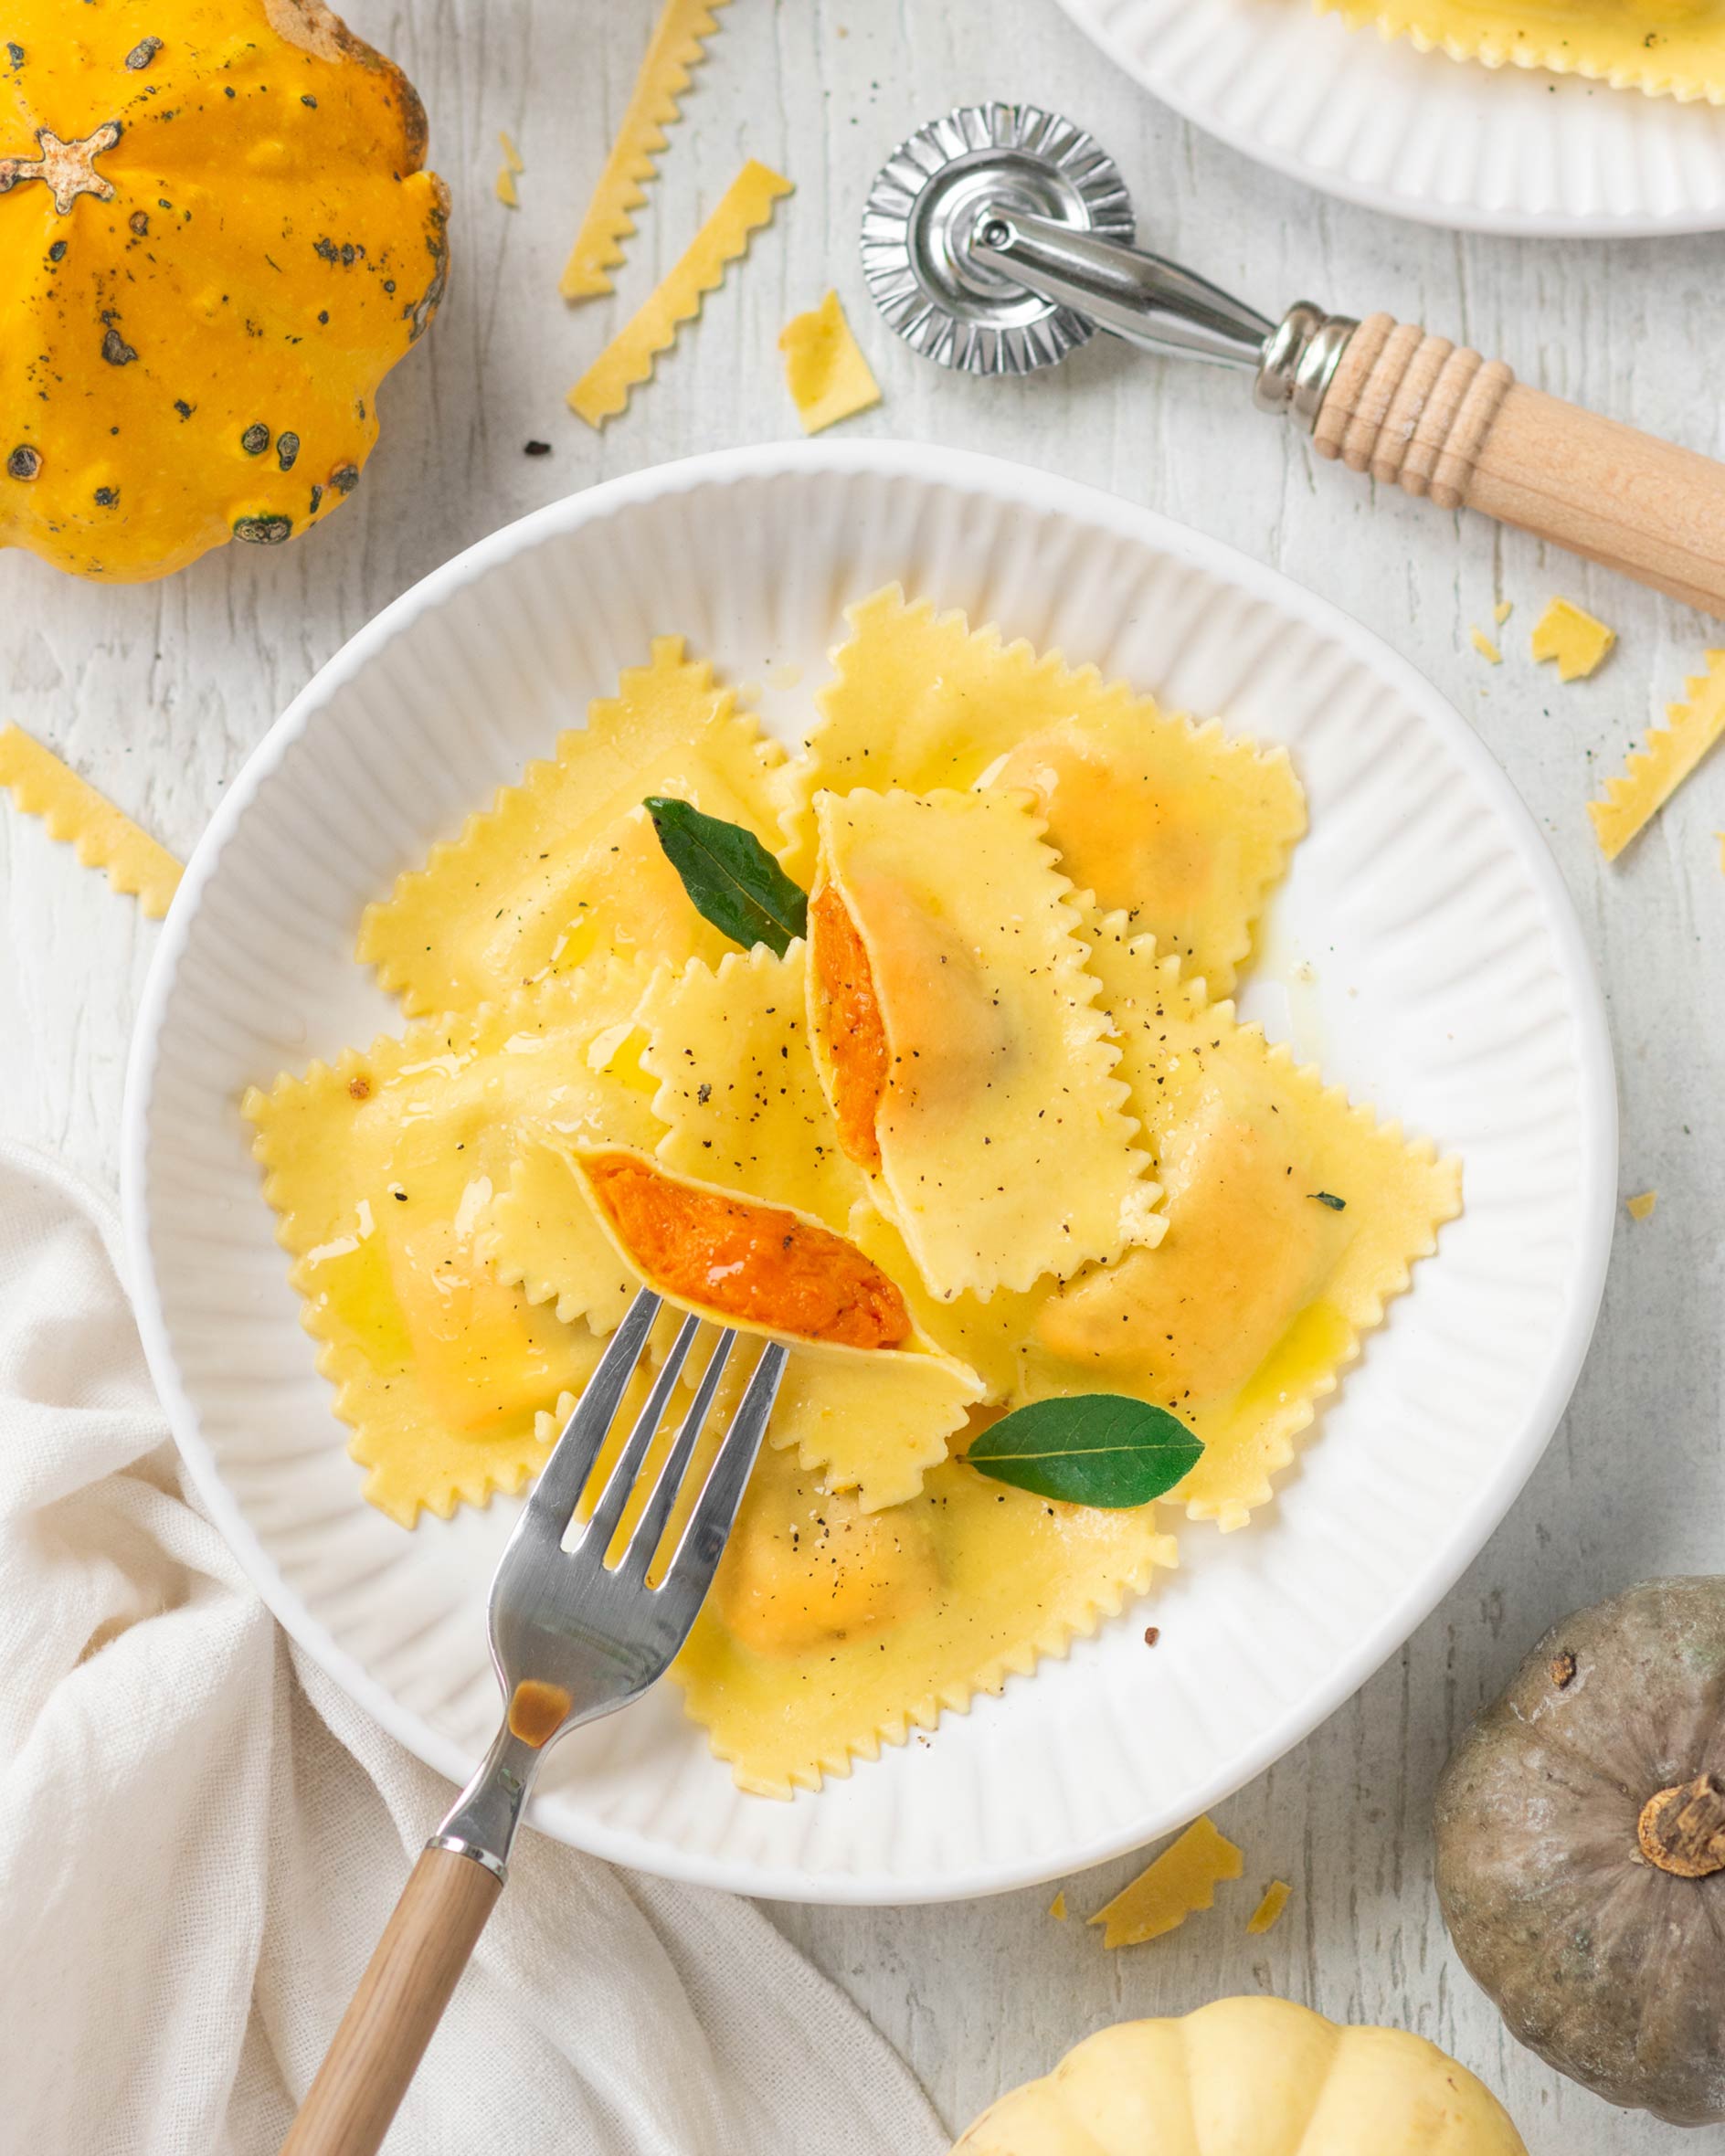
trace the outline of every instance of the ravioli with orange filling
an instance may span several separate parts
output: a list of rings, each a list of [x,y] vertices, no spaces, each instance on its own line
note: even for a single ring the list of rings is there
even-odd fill
[[[1028,1674],[1044,1655],[1061,1656],[1176,1560],[1172,1538],[1157,1528],[1155,1506],[1110,1512],[1051,1502],[985,1478],[957,1459],[933,1468],[914,1500],[870,1514],[802,1469],[788,1453],[764,1453],[705,1606],[672,1670],[691,1712],[745,1791],[786,1799],[934,1724],[944,1710],[963,1711],[978,1693],[999,1694],[1011,1673]]]
[[[252,1088],[243,1103],[291,1268],[305,1326],[323,1345],[319,1366],[337,1387],[336,1413],[352,1426],[350,1454],[368,1470],[365,1495],[409,1527],[422,1505],[446,1518],[459,1501],[482,1505],[493,1488],[517,1491],[545,1456],[534,1416],[564,1390],[578,1390],[597,1360],[599,1345],[588,1326],[565,1323],[492,1270],[483,1251],[493,1206],[531,1130],[652,1136],[656,1127],[645,1099],[620,1092],[589,1057],[596,1027],[640,992],[633,969],[608,965],[479,1012],[425,1022],[261,1091]],[[595,1243],[611,1278],[618,1262],[589,1222],[583,1261],[591,1265]]]
[[[1030,1397],[1102,1390],[1127,1393],[1171,1409],[1204,1441],[1205,1453],[1178,1491],[1191,1515],[1234,1527],[1271,1495],[1270,1476],[1292,1459],[1293,1443],[1391,1298],[1409,1286],[1411,1263],[1434,1250],[1436,1227],[1460,1210],[1459,1166],[1377,1119],[1235,1017],[1231,1003],[1206,1004],[1201,984],[1181,980],[1178,956],[1162,956],[1117,914],[1095,925],[1091,959],[1121,1046],[1121,1067],[1163,1178],[1168,1233],[1159,1247],[1067,1283],[1040,1306],[1022,1362]]]
[[[567,1210],[589,1208],[631,1278],[650,1284],[675,1306],[711,1322],[781,1339],[791,1350],[770,1426],[770,1440],[871,1510],[902,1502],[918,1492],[926,1469],[947,1457],[947,1440],[983,1395],[983,1383],[964,1363],[935,1348],[914,1325],[905,1297],[887,1274],[854,1244],[798,1209],[777,1206],[672,1171],[645,1153],[600,1145],[571,1148],[550,1142],[543,1148],[563,1164]],[[688,1366],[691,1375],[704,1366],[698,1354]]]
[[[803,804],[795,816],[795,864],[806,879],[817,850],[812,799],[818,790],[992,787],[1030,791],[1066,878],[1106,910],[1122,908],[1221,995],[1229,991],[1251,945],[1253,925],[1306,824],[1304,796],[1286,754],[1161,711],[1153,699],[1020,642],[1006,644],[994,628],[971,631],[963,614],[907,603],[894,585],[850,609],[851,639],[834,654],[835,680],[821,692],[807,764],[793,773]]]
[[[1023,802],[1003,794],[876,794],[819,797],[820,862],[810,905],[810,1035],[841,1144],[868,1176],[873,1200],[894,1225],[929,1292],[940,1298],[1026,1289],[1042,1273],[1063,1277],[1161,1232],[1115,1063],[1064,880]]]
[[[412,1014],[471,1008],[608,953],[681,962],[692,956],[720,957],[729,942],[695,910],[640,804],[650,796],[674,796],[776,844],[785,796],[784,753],[736,710],[733,692],[715,686],[709,664],[686,660],[681,637],[656,639],[650,665],[624,671],[617,696],[592,704],[587,725],[561,735],[553,760],[531,764],[518,785],[501,788],[491,808],[471,817],[457,840],[434,847],[424,867],[401,875],[388,899],[365,908],[356,952]]]
[[[914,1322],[930,1342],[978,1372],[989,1400],[1005,1400],[1017,1388],[1017,1350],[1048,1282],[1021,1295],[998,1291],[986,1301],[967,1294],[945,1302],[929,1295],[897,1231],[869,1200],[865,1175],[847,1156],[811,1060],[806,1009],[807,945],[799,939],[778,958],[763,946],[727,956],[715,970],[696,960],[677,974],[661,968],[640,999],[641,1072],[658,1079],[652,1108],[666,1129],[655,1153],[661,1165],[758,1198],[797,1206],[841,1233],[884,1269],[904,1296]]]

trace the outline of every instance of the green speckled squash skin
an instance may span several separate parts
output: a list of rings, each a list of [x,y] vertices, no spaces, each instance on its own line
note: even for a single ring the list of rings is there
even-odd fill
[[[1439,1782],[1435,1812],[1438,1897],[1458,1954],[1520,2039],[1561,2071],[1612,2102],[1685,2126],[1725,2121],[1725,1869],[1682,1876],[1644,1855],[1636,1829],[1650,1798],[1706,1776],[1725,1777],[1725,1578],[1649,1580],[1553,1628],[1456,1748]],[[1712,1838],[1698,1861],[1709,1865],[1725,1851],[1718,1838],[1725,1804],[1717,1790],[1701,1797]]]
[[[350,34],[322,0],[6,0],[0,11],[0,545],[26,546],[73,574],[127,582],[164,576],[228,540],[274,547],[331,513],[352,490],[376,439],[377,384],[425,330],[445,286],[447,192],[425,165],[425,113],[402,71]]]

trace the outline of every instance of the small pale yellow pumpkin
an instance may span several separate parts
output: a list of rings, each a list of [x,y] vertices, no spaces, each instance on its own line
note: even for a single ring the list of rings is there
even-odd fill
[[[1271,1997],[1219,2000],[1181,2019],[1144,2020],[1106,2028],[1075,2047],[1049,2076],[1004,2096],[960,2139],[952,2156],[1527,2156],[1525,2145],[1497,2100],[1467,2071],[1423,2038],[1389,2028],[1339,2026],[1304,2007]]]
[[[0,20],[0,544],[22,545],[81,576],[135,581],[169,573],[230,537],[272,545],[302,532],[352,490],[377,433],[374,397],[382,376],[424,330],[445,285],[447,191],[424,166],[426,119],[411,85],[317,0],[10,0]]]

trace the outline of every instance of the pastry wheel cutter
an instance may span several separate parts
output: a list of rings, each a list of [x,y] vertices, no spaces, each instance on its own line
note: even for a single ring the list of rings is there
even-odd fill
[[[1274,321],[1185,268],[1137,248],[1130,199],[1118,168],[1094,139],[1064,119],[1033,106],[996,103],[958,108],[910,136],[874,179],[862,225],[862,260],[872,295],[887,322],[914,348],[946,366],[979,375],[1020,375],[1057,363],[1100,330],[1150,351],[1228,367],[1248,377],[1256,407],[1308,431],[1319,454],[1449,510],[1466,506],[1527,531],[1716,615],[1725,615],[1725,465],[1521,385],[1507,365],[1381,312],[1356,319],[1300,300]]]

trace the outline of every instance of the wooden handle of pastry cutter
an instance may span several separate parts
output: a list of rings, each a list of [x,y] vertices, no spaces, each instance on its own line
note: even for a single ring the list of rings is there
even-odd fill
[[[375,2156],[503,1887],[500,1876],[470,1856],[430,1845],[422,1852],[281,2150],[281,2156]]]
[[[1538,535],[1714,615],[1725,615],[1725,465],[1516,383],[1508,366],[1381,313],[1363,319],[1349,339],[1319,411],[1313,436],[1319,453],[1449,509],[1466,506]]]

